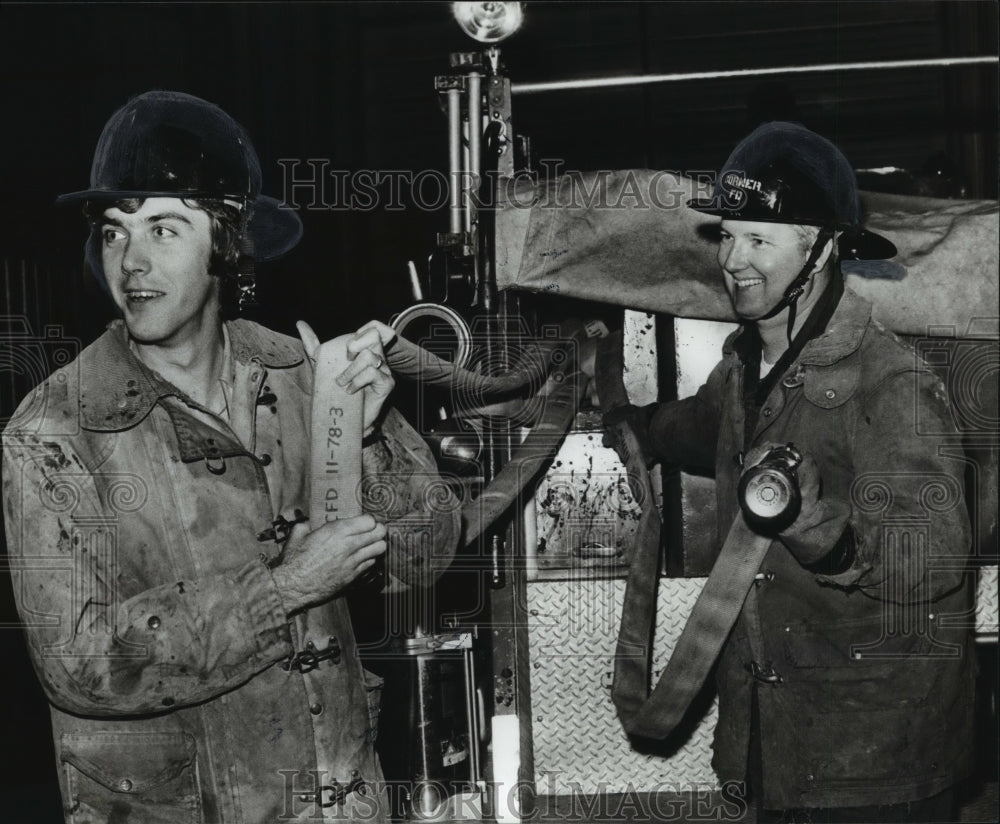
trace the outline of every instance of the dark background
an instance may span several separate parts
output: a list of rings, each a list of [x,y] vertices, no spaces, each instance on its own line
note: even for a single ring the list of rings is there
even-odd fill
[[[3,113],[0,315],[24,317],[35,335],[57,323],[64,334],[89,344],[113,315],[112,307],[82,268],[83,222],[77,211],[53,208],[56,194],[85,188],[94,145],[108,116],[130,96],[155,87],[186,91],[218,103],[248,128],[263,163],[266,192],[281,197],[284,180],[278,159],[328,159],[328,170],[443,170],[447,162],[445,122],[434,91],[433,76],[448,73],[448,53],[475,47],[457,28],[445,3],[233,4],[3,4],[0,21],[0,79]],[[514,129],[531,137],[535,159],[562,159],[565,169],[665,168],[685,171],[714,170],[757,119],[794,116],[838,143],[858,168],[897,166],[915,173],[902,181],[949,196],[997,197],[997,68],[926,68],[781,76],[782,87],[763,86],[759,77],[513,97]],[[501,47],[513,83],[618,75],[998,54],[996,2],[690,2],[618,3],[530,3],[523,30]],[[447,216],[403,202],[400,209],[341,210],[302,209],[306,238],[286,259],[260,268],[261,322],[288,333],[299,316],[311,322],[323,338],[352,329],[371,317],[387,319],[410,303],[405,261],[425,261]],[[0,820],[41,822],[60,820],[47,712],[22,646],[6,574],[0,592]],[[19,383],[1,380],[2,414],[11,414]]]

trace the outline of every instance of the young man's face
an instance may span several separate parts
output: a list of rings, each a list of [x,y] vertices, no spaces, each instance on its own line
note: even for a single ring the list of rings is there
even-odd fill
[[[112,206],[104,212],[101,227],[103,268],[114,300],[122,312],[130,335],[139,343],[173,346],[197,339],[197,334],[208,326],[219,324],[219,281],[208,273],[212,246],[210,217],[206,212],[186,205],[181,199],[153,197],[145,200],[139,210],[130,214]]]
[[[718,260],[723,272],[726,287],[737,315],[743,319],[756,320],[764,316],[780,302],[787,288],[800,272],[808,257],[801,235],[795,227],[787,224],[730,220],[723,220]],[[807,290],[813,285],[810,280]]]

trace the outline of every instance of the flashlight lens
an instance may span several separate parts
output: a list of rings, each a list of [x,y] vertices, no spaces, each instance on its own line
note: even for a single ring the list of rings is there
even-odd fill
[[[792,497],[790,486],[785,478],[773,472],[765,472],[753,478],[747,485],[745,498],[746,504],[752,513],[761,518],[769,519],[779,517],[784,513],[791,501]]]

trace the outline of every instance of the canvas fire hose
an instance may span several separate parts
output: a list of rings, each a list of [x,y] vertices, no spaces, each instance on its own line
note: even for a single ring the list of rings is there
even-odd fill
[[[635,539],[635,550],[629,570],[616,653],[612,698],[626,732],[658,740],[667,737],[682,720],[688,708],[701,689],[741,608],[772,539],[755,533],[738,514],[657,685],[650,695],[650,644],[655,622],[660,550],[660,518],[656,508],[640,443],[627,418],[621,416],[610,426],[617,451],[626,468],[635,499],[641,502],[642,512]],[[614,421],[613,411],[629,404],[623,381],[623,346],[621,331],[598,342],[595,378],[603,410]]]
[[[567,324],[564,342],[548,348],[534,349],[535,361],[491,377],[452,364],[397,335],[386,350],[387,363],[396,373],[470,395],[487,403],[538,389],[539,369],[547,379],[540,389],[545,393],[543,409],[531,431],[480,496],[462,509],[464,544],[474,543],[509,510],[527,485],[550,463],[574,417],[587,383],[579,368],[579,345],[583,340],[606,332],[602,324]],[[348,366],[347,344],[353,336],[347,335],[321,345],[315,353],[314,391],[311,420],[312,448],[310,514],[313,524],[361,514],[360,483],[362,475],[363,393],[348,394],[334,380]],[[461,645],[463,636],[421,636],[408,639],[406,650],[412,655],[422,699],[418,701],[425,756],[414,770],[411,808],[419,818],[439,808],[442,802],[436,792],[433,753],[440,751],[440,736],[434,734],[435,714],[423,691],[434,692],[432,681],[443,676],[435,666],[439,641]],[[471,734],[476,692],[470,650],[464,651],[466,710],[470,733],[469,749],[470,777],[478,779],[477,739]]]
[[[741,517],[736,517],[717,560],[657,686],[647,698],[649,678],[649,644],[655,618],[655,604],[660,548],[660,519],[648,490],[649,480],[638,439],[625,419],[614,424],[616,447],[628,471],[629,481],[643,508],[629,574],[617,650],[612,698],[628,733],[663,739],[674,729],[701,688],[741,607],[771,540],[752,531]],[[363,423],[363,394],[349,394],[334,381],[349,363],[346,347],[352,336],[342,336],[322,345],[316,354],[315,385],[312,412],[312,466],[311,521],[325,522],[360,514],[361,446]],[[503,515],[551,458],[574,418],[587,383],[579,371],[578,346],[586,337],[600,334],[599,326],[577,323],[564,344],[548,354],[548,386],[552,386],[537,424],[480,497],[463,507],[464,543],[472,543]],[[505,399],[528,388],[535,378],[528,368],[489,377],[452,364],[398,336],[387,350],[387,363],[397,373],[432,385],[473,392],[485,402]],[[628,404],[623,382],[622,337],[620,330],[599,342],[595,377],[602,402],[608,410]]]
[[[320,524],[362,514],[359,491],[362,473],[363,393],[348,394],[346,389],[338,386],[335,379],[350,363],[346,347],[354,335],[343,335],[321,345],[315,354],[314,389],[311,414],[311,438],[312,448],[310,509],[309,516],[314,529]]]
[[[660,544],[660,519],[650,494],[648,475],[637,438],[626,420],[614,424],[616,443],[636,499],[644,503],[628,580],[616,658],[613,698],[626,731],[648,737],[665,738],[677,725],[700,690],[740,609],[771,540],[752,531],[738,516],[658,684],[648,699],[649,665],[648,647],[654,620]],[[322,345],[316,355],[315,388],[312,411],[312,466],[311,521],[325,522],[360,514],[361,446],[363,423],[363,394],[349,394],[334,381],[349,363],[346,347],[352,336],[341,336]],[[601,334],[598,326],[577,323],[564,344],[547,354],[550,391],[537,424],[481,496],[463,508],[464,542],[469,545],[506,512],[534,477],[550,461],[576,413],[587,382],[579,372],[578,345],[587,337]],[[483,375],[454,365],[398,336],[387,350],[387,363],[396,373],[434,385],[474,393],[485,402],[506,399],[532,385],[532,370],[522,369],[495,376]],[[629,403],[623,384],[622,335],[620,330],[599,342],[595,376],[601,400],[609,410]]]
[[[534,361],[496,375],[485,375],[456,365],[399,336],[388,346],[386,353],[387,364],[395,373],[431,386],[448,389],[485,404],[524,396],[526,392],[537,387],[540,375],[547,378],[541,414],[527,436],[481,494],[463,507],[463,544],[471,545],[511,507],[525,489],[551,460],[574,418],[586,387],[586,379],[579,370],[579,349],[585,338],[599,336],[605,332],[602,324],[572,322],[564,325],[561,342],[547,349],[536,348]]]
[[[472,544],[511,507],[523,490],[551,460],[578,409],[587,383],[579,368],[579,345],[588,337],[600,336],[604,331],[602,324],[567,324],[565,340],[547,350],[537,349],[535,362],[494,376],[485,375],[457,366],[398,335],[386,349],[386,363],[395,373],[431,386],[450,389],[485,403],[507,400],[537,387],[540,374],[547,378],[542,412],[531,431],[483,493],[463,507],[463,544]],[[346,334],[321,345],[316,355],[311,427],[313,449],[310,519],[314,524],[361,514],[360,496],[363,402],[361,394],[348,395],[334,380],[350,364],[345,345],[353,337]]]

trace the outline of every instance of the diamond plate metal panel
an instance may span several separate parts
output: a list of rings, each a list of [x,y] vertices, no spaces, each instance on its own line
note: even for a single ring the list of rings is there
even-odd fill
[[[610,696],[614,651],[625,586],[623,579],[609,580],[541,581],[528,583],[529,641],[531,648],[531,684],[536,785],[539,793],[556,796],[584,792],[619,793],[663,788],[664,782],[684,788],[717,789],[718,783],[711,766],[711,741],[717,719],[717,705],[714,701],[692,735],[676,753],[668,757],[634,752],[616,716]],[[654,644],[654,671],[657,677],[670,655],[704,582],[703,578],[661,579],[658,598],[657,629]],[[981,568],[977,594],[976,633],[997,635],[998,627],[998,567]]]
[[[980,634],[997,636],[998,632],[998,582],[998,566],[987,566],[980,569],[977,593],[976,608],[976,632]]]
[[[592,792],[614,793],[662,789],[668,781],[672,787],[714,789],[719,785],[711,767],[711,740],[718,716],[715,702],[683,746],[669,757],[634,752],[618,720],[610,696],[614,652],[625,587],[623,580],[579,580],[571,581],[540,581],[527,584],[535,771],[538,793],[553,795]],[[704,579],[662,579],[659,593],[653,663],[656,676],[665,665],[704,583]]]

